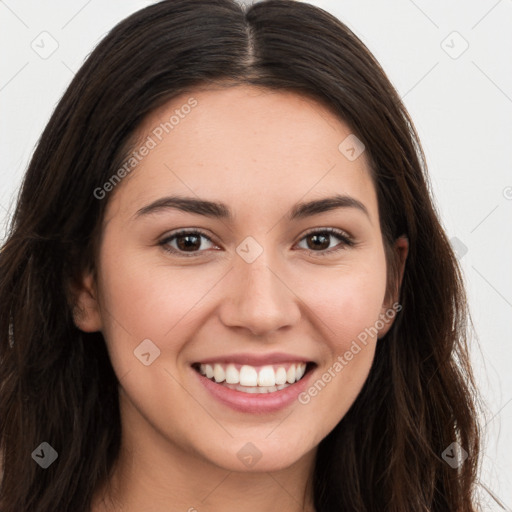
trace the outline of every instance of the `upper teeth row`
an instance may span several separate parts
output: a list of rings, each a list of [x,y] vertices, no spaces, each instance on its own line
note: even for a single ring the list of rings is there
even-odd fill
[[[225,381],[229,384],[239,384],[243,386],[270,386],[281,385],[287,383],[292,384],[301,379],[305,372],[306,368],[306,363],[299,363],[295,364],[291,364],[288,370],[281,366],[276,366],[276,369],[270,365],[261,367],[259,371],[254,367],[247,365],[242,365],[239,371],[234,364],[223,365],[219,364],[200,364],[200,372],[208,378],[212,378],[218,383]]]

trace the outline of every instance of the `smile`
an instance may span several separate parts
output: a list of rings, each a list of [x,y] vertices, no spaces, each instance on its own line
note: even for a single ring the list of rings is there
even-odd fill
[[[271,393],[284,389],[301,380],[305,374],[307,369],[307,362],[297,362],[295,363],[287,363],[272,365],[259,366],[243,365],[231,363],[225,363],[205,364],[197,363],[194,367],[199,373],[213,382],[234,390],[252,394]]]

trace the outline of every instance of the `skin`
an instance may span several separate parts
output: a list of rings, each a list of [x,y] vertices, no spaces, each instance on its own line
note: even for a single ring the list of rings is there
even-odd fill
[[[363,330],[375,324],[396,298],[385,303],[386,263],[378,213],[377,199],[364,152],[352,162],[337,147],[352,131],[320,103],[289,92],[238,86],[229,88],[199,89],[176,98],[146,119],[139,131],[141,141],[193,95],[198,104],[137,166],[109,197],[97,267],[97,280],[86,274],[76,297],[82,313],[75,319],[80,330],[103,333],[118,380],[123,434],[121,454],[109,489],[98,489],[93,510],[223,512],[239,511],[241,502],[245,512],[314,510],[310,482],[318,444],[341,420],[358,395],[368,375],[378,341],[394,323],[390,319],[307,405],[297,402],[278,412],[260,415],[236,412],[212,398],[198,380],[190,364],[212,357],[241,352],[260,353],[283,352],[305,356],[316,363],[314,382],[327,372]],[[235,214],[232,222],[169,209],[134,219],[137,210],[171,193],[224,202]],[[354,197],[366,206],[368,215],[355,208],[341,208],[289,222],[285,215],[298,202],[332,196],[334,191]],[[166,253],[160,242],[181,228],[198,228],[212,239],[196,239],[192,257]],[[331,227],[347,232],[357,243],[349,247],[332,234],[319,249],[307,234],[311,229]],[[135,348],[149,338],[162,353],[147,367],[134,356]],[[249,264],[235,250],[248,235],[255,239],[264,252]],[[245,467],[236,455],[250,441],[263,455],[253,467]],[[403,267],[407,253],[407,240],[399,239],[395,247]],[[183,247],[176,239],[167,243],[176,250]],[[335,246],[342,250],[327,254]]]

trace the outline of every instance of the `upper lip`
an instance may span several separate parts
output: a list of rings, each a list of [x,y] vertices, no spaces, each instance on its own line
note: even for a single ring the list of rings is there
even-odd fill
[[[235,363],[234,364],[257,366],[270,365],[288,362],[292,363],[297,362],[303,362],[307,363],[312,362],[309,358],[297,355],[282,353],[259,354],[243,353],[235,353],[237,354],[226,355],[202,359],[195,364]]]

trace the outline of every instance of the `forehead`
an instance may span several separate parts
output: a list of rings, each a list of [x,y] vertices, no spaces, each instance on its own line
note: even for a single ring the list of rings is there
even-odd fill
[[[137,131],[136,151],[144,146],[150,147],[124,182],[119,186],[113,199],[120,209],[131,210],[142,201],[154,200],[168,192],[178,192],[199,195],[204,198],[219,198],[222,194],[223,202],[242,205],[250,203],[267,209],[278,201],[296,201],[336,193],[353,195],[366,201],[369,211],[376,205],[376,200],[365,152],[355,159],[349,159],[339,145],[353,137],[350,127],[324,105],[310,98],[293,92],[238,85],[237,86],[195,89],[174,98],[145,119]]]

